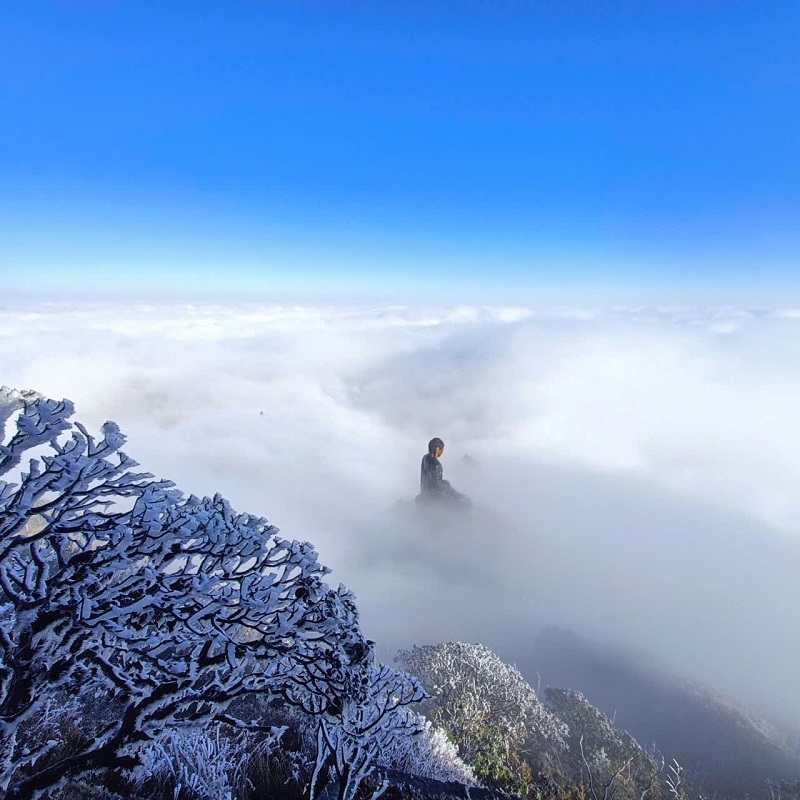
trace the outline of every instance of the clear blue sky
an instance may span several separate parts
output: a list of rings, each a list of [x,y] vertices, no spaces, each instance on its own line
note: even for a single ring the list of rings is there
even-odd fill
[[[377,285],[391,287],[438,285],[800,285],[800,2],[604,2],[580,1],[342,2],[6,0],[0,7],[0,265],[12,285],[118,286],[137,282],[168,286]]]

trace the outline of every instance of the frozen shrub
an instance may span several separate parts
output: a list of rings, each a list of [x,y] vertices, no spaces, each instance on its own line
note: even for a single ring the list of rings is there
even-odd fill
[[[442,728],[435,726],[429,721],[409,710],[408,713],[420,728],[418,735],[400,738],[395,744],[381,759],[381,766],[392,768],[416,776],[443,781],[453,781],[469,785],[476,785],[476,779],[473,770],[459,757],[457,748],[450,740]]]
[[[236,513],[222,497],[186,498],[169,483],[135,471],[136,463],[121,450],[125,440],[115,423],[106,422],[97,438],[71,419],[73,404],[0,388],[0,791],[10,800],[40,796],[76,777],[112,766],[133,769],[139,762],[141,747],[183,726],[203,727],[220,722],[239,729],[259,728],[258,721],[237,715],[237,702],[251,695],[279,696],[319,719],[315,776],[333,767],[346,800],[370,770],[372,759],[396,738],[410,732],[392,712],[424,696],[416,680],[374,661],[371,644],[362,637],[353,595],[343,587],[332,589],[322,581],[327,573],[310,543],[285,540],[265,518]],[[112,702],[117,714],[73,752],[62,755],[53,739],[22,745],[18,736],[56,692],[72,687],[78,679]]]
[[[258,742],[251,736],[241,733],[231,736],[223,736],[218,725],[212,730],[189,728],[171,730],[161,739],[150,744],[143,750],[140,767],[136,771],[136,782],[140,787],[148,781],[171,788],[175,800],[188,795],[201,800],[235,800],[245,788],[247,764],[251,758],[268,752],[274,747],[276,738],[267,737]]]
[[[546,743],[563,745],[567,727],[547,710],[516,668],[505,663],[485,645],[450,642],[442,644],[416,647],[398,654],[398,663],[418,677],[432,697],[420,707],[436,726],[441,726],[456,745],[461,758],[471,766],[479,779],[510,790],[524,792],[534,779],[531,762],[535,763],[538,752]]]
[[[440,724],[458,745],[460,754],[468,761],[473,758],[478,748],[483,728],[488,725],[502,730],[505,738],[523,748],[531,748],[542,742],[563,742],[567,731],[563,723],[540,702],[535,691],[525,680],[516,668],[504,662],[485,645],[449,642],[437,645],[417,646],[398,655],[398,663],[419,679],[432,696],[422,707],[435,724]]]

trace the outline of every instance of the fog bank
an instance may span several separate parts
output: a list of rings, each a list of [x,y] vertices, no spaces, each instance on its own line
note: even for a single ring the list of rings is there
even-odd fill
[[[800,600],[797,577],[800,562],[800,425],[794,412],[800,400],[800,310],[789,308],[612,308],[585,306],[375,306],[176,303],[171,304],[71,303],[0,307],[0,383],[75,400],[79,419],[94,425],[113,418],[129,437],[128,452],[150,471],[175,481],[185,492],[225,494],[237,509],[265,515],[288,537],[311,540],[338,579],[356,591],[366,631],[388,659],[398,646],[447,639],[481,640],[510,660],[519,659],[540,626],[558,624],[653,652],[665,663],[765,708],[800,718],[800,692],[795,684],[800,638],[793,616]],[[477,503],[473,518],[433,525],[396,502],[414,499],[424,444],[435,434],[445,440],[444,475]]]

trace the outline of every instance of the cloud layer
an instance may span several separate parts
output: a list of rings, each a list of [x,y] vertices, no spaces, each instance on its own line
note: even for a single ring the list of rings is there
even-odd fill
[[[800,715],[800,693],[794,685],[800,638],[795,625],[800,534],[800,311],[793,309],[726,309],[469,306],[456,307],[229,304],[122,305],[110,302],[0,306],[0,382],[74,400],[81,420],[94,425],[113,418],[129,436],[128,452],[149,470],[172,479],[188,493],[223,492],[237,508],[266,516],[288,537],[312,540],[338,579],[357,591],[366,629],[389,658],[398,645],[455,638],[484,641],[508,657],[521,659],[539,625],[557,623],[654,652],[672,665],[763,705]],[[478,509],[466,520],[425,520],[407,504],[417,492],[419,459],[434,434],[446,439],[445,476],[473,497]]]

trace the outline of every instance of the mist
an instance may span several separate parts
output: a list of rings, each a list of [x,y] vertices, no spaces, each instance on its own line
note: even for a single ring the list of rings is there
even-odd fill
[[[800,602],[800,421],[800,311],[791,308],[633,307],[504,304],[459,306],[232,303],[29,303],[0,308],[0,383],[75,401],[77,418],[92,426],[113,418],[129,438],[126,451],[148,470],[195,494],[222,493],[240,510],[268,517],[286,537],[312,541],[337,581],[355,591],[365,631],[387,660],[402,646],[454,639],[484,642],[507,660],[522,662],[540,628],[553,624],[650,653],[669,669],[698,679],[785,719],[800,718],[800,689],[796,684],[800,637],[795,618]],[[435,435],[445,439],[444,476],[475,502],[475,514],[439,523],[410,514],[426,442]]]

